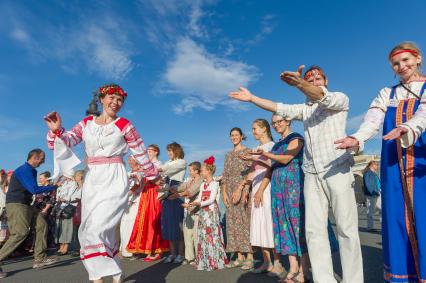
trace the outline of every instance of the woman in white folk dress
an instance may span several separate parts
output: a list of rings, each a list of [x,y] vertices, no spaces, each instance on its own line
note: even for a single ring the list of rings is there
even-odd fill
[[[82,217],[79,232],[79,239],[81,246],[80,256],[89,275],[89,279],[95,282],[103,282],[103,278],[107,276],[113,276],[113,283],[121,282],[121,270],[117,253],[119,248],[115,232],[127,203],[128,187],[128,181],[126,169],[123,163],[123,157],[129,149],[140,165],[145,177],[161,182],[157,171],[153,164],[149,161],[144,144],[131,122],[117,115],[123,104],[127,95],[120,86],[113,84],[103,86],[99,90],[99,100],[103,107],[103,113],[98,117],[88,117],[84,119],[67,132],[62,128],[61,119],[58,113],[54,112],[50,113],[44,118],[50,130],[47,135],[48,145],[51,150],[55,145],[55,139],[60,138],[69,148],[84,141],[87,158],[87,172],[82,191]]]

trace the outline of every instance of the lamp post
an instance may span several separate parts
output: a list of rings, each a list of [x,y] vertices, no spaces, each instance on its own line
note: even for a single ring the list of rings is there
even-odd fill
[[[95,89],[95,91],[93,91],[93,96],[92,100],[89,105],[89,107],[86,111],[86,115],[89,116],[95,116],[95,117],[100,115],[100,111],[98,110],[98,106],[97,99],[98,93]]]

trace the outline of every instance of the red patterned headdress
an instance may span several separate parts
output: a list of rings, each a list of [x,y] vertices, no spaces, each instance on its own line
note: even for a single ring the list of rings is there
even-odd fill
[[[204,163],[210,165],[214,165],[215,159],[213,156],[211,156],[205,160],[204,159]]]
[[[122,96],[123,98],[127,97],[127,94],[119,85],[115,84],[109,84],[111,85],[107,85],[100,87],[99,92],[101,94],[105,95],[110,94],[108,95],[116,94]]]

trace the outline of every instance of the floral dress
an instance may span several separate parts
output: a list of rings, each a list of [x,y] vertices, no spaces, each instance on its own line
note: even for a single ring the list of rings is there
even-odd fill
[[[250,224],[251,206],[246,204],[242,201],[235,205],[233,204],[226,208],[226,234],[227,238],[226,249],[227,252],[252,252],[250,241]],[[234,192],[238,187],[238,186],[244,179],[248,173],[250,163],[246,162],[238,157],[250,151],[251,150],[247,148],[239,151],[230,151],[226,154],[224,166],[224,170],[222,176],[222,182],[227,188],[226,192],[230,201],[231,199]]]
[[[222,230],[220,224],[220,217],[218,205],[216,201],[216,198],[219,191],[219,182],[213,181],[209,183],[203,182],[200,187],[200,192],[197,200],[202,204],[199,213],[199,217],[197,233],[197,251],[195,263],[198,270],[205,270],[209,271],[217,269],[224,269],[226,262],[226,256],[223,239]]]
[[[307,251],[304,227],[304,209],[303,186],[304,175],[302,169],[303,152],[301,149],[298,154],[287,164],[283,164],[275,161],[272,166],[271,190],[274,239],[275,250],[284,255],[295,255],[300,256]],[[283,155],[287,150],[288,145],[292,140],[299,139],[303,141],[303,137],[297,133],[290,133],[289,135],[275,144],[271,151],[274,155]]]

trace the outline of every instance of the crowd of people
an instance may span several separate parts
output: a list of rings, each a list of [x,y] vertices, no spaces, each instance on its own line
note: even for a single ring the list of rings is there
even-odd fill
[[[306,98],[306,103],[293,105],[273,102],[255,95],[243,86],[228,95],[233,99],[253,104],[272,113],[270,121],[256,118],[252,124],[252,134],[259,144],[251,150],[244,145],[245,136],[240,127],[233,127],[229,133],[233,149],[226,153],[222,176],[216,176],[216,162],[213,156],[187,164],[183,147],[174,141],[166,146],[169,161],[159,162],[160,148],[154,144],[146,146],[131,122],[117,115],[128,95],[118,84],[105,85],[99,89],[99,100],[103,108],[102,115],[86,117],[69,131],[63,129],[60,114],[53,112],[46,115],[48,148],[55,150],[55,166],[64,168],[66,160],[59,158],[56,151],[71,151],[72,147],[83,141],[85,146],[85,169],[71,174],[63,171],[62,178],[49,183],[50,172],[41,173],[37,185],[35,169],[44,162],[44,151],[37,149],[30,151],[26,163],[12,172],[3,172],[1,196],[5,194],[1,218],[0,241],[7,239],[0,251],[0,263],[8,256],[34,231],[34,268],[53,264],[57,259],[46,255],[47,242],[52,241],[57,245],[59,254],[67,254],[70,249],[77,251],[92,281],[102,283],[105,277],[112,276],[114,282],[123,282],[120,258],[139,259],[149,262],[162,259],[164,264],[191,264],[198,270],[215,270],[225,268],[236,268],[277,278],[281,282],[336,282],[332,262],[332,251],[339,250],[344,282],[364,283],[364,275],[358,227],[358,214],[354,191],[353,155],[362,150],[365,142],[379,132],[382,123],[384,133],[380,170],[377,162],[370,162],[364,172],[364,185],[368,209],[368,229],[373,229],[373,216],[379,201],[383,214],[382,226],[385,282],[426,282],[426,263],[423,255],[426,247],[426,228],[422,202],[426,197],[424,190],[425,153],[423,135],[426,125],[426,99],[422,95],[426,86],[426,79],[420,72],[422,60],[419,48],[414,43],[404,42],[392,49],[388,57],[393,70],[400,80],[398,85],[383,89],[372,103],[359,130],[350,137],[345,133],[350,98],[343,93],[328,91],[328,79],[321,67],[313,65],[303,73],[303,65],[295,72],[288,71],[281,73],[281,80],[299,90]],[[303,121],[304,135],[292,131],[292,121]],[[218,201],[224,201],[226,222],[222,221]],[[335,221],[337,240],[329,221],[330,209]],[[254,251],[261,252],[261,265],[255,265]],[[130,153],[127,162],[131,171],[127,172],[123,159],[129,149]],[[289,270],[285,273],[282,258],[288,257]],[[271,128],[280,136],[278,141],[273,140]]]

